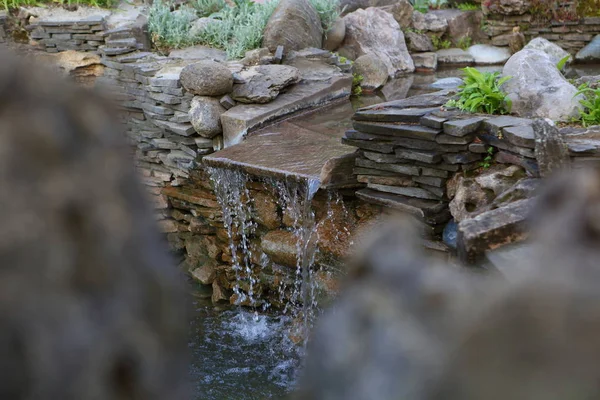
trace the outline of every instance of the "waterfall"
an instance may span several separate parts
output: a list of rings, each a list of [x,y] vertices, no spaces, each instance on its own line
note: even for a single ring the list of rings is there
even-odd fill
[[[312,201],[321,183],[316,179],[298,179],[294,178],[280,179],[267,177],[263,178],[254,178],[273,190],[279,200],[279,205],[291,221],[288,228],[296,239],[296,248],[297,260],[293,283],[290,288],[282,278],[279,288],[279,299],[284,306],[283,313],[295,320],[302,320],[302,335],[305,339],[315,317],[316,306],[313,277],[314,269],[314,262],[317,246],[317,239],[314,213],[311,206]],[[236,303],[240,305],[246,305],[256,309],[261,306],[263,310],[271,305],[257,299],[254,290],[259,279],[260,266],[253,263],[251,240],[256,233],[257,224],[252,215],[252,200],[248,185],[253,179],[246,172],[236,169],[209,167],[208,169],[217,199],[222,208],[223,222],[229,236],[232,264],[236,279],[233,289]],[[263,260],[266,255],[255,254]]]

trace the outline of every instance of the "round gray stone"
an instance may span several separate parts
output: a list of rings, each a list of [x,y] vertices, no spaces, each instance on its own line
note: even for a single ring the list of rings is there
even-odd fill
[[[195,96],[192,101],[190,109],[188,113],[192,125],[197,133],[202,137],[211,138],[223,132],[220,117],[226,110],[220,103],[218,98],[202,96]]]
[[[203,96],[221,96],[232,91],[233,83],[233,76],[230,70],[224,64],[210,60],[204,60],[197,63],[191,64],[183,68],[180,77],[181,84],[186,90],[196,95]]]
[[[381,59],[374,55],[370,54],[366,54],[357,58],[354,64],[354,72],[359,75],[363,76],[363,80],[361,83],[361,88],[368,90],[375,90],[383,86],[388,81],[388,72],[386,64]]]

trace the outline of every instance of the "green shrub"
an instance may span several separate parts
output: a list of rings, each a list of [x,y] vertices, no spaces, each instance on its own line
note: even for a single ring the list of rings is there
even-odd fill
[[[331,28],[333,24],[340,15],[342,10],[340,9],[339,0],[310,0],[313,5],[317,11],[320,17],[322,26],[325,32],[326,32]]]
[[[178,10],[171,12],[169,4],[159,0],[155,0],[152,5],[149,13],[148,22],[148,27],[152,40],[156,46],[174,48],[184,47],[192,44],[192,38],[189,37],[190,24],[195,19],[196,15],[195,11],[191,8],[184,6]]]
[[[38,6],[42,4],[49,4],[74,5],[90,6],[93,7],[110,8],[116,4],[116,0],[0,0],[0,6],[5,10],[16,9],[20,7],[25,7]]]
[[[467,67],[461,70],[464,72],[464,84],[459,87],[459,97],[454,104],[460,109],[464,111],[485,113],[490,114],[505,114],[510,112],[512,105],[511,101],[501,89],[502,85],[512,77],[507,77],[499,78],[499,73],[481,72],[475,68]]]
[[[203,17],[207,17],[221,10],[227,6],[226,2],[223,0],[195,0],[191,2],[191,4],[197,12],[198,17],[202,18]]]
[[[362,89],[360,85],[364,79],[365,78],[361,75],[356,73],[353,73],[352,90],[352,95],[356,96],[360,96],[362,93]]]
[[[477,4],[471,3],[460,3],[462,4],[458,4],[457,7],[459,10],[466,11],[480,10],[481,8],[481,6]]]
[[[585,83],[578,88],[579,89],[575,96],[582,94],[586,97],[584,99],[580,100],[580,104],[584,107],[584,110],[580,112],[581,120],[582,124],[587,127],[593,125],[600,125],[600,88],[595,89],[589,88]]]
[[[429,9],[429,1],[427,0],[415,0],[413,6],[415,11],[421,12],[422,13],[426,13]]]
[[[229,58],[236,58],[243,57],[246,51],[260,47],[263,37],[263,33],[266,25],[277,4],[276,0],[262,4],[247,2],[239,2],[236,7],[227,7],[211,16],[217,20],[206,27],[206,28],[194,41],[204,44],[223,49],[226,51]]]

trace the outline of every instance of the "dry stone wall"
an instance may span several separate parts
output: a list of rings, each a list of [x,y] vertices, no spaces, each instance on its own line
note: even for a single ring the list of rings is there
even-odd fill
[[[38,43],[39,47],[50,53],[55,53],[68,50],[85,51],[97,52],[100,46],[104,45],[105,41],[104,37],[101,32],[105,30],[105,18],[102,16],[91,16],[86,18],[78,20],[68,20],[64,21],[58,20],[39,20],[27,26],[30,38]]]

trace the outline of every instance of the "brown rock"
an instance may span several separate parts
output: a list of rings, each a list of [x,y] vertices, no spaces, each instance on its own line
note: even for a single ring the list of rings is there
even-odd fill
[[[205,285],[211,285],[214,281],[216,277],[215,267],[208,262],[200,267],[195,269],[191,272],[191,276],[196,280]]]
[[[278,210],[277,200],[270,194],[263,191],[256,191],[251,191],[256,221],[260,224],[271,230],[279,228],[282,222]]]
[[[319,15],[309,0],[281,0],[277,7],[271,16],[265,28],[262,46],[269,48],[270,51],[275,52],[280,45],[284,47],[284,51],[300,50],[309,47],[322,48],[322,43],[323,31]]]
[[[214,304],[221,303],[225,303],[229,301],[229,297],[227,293],[226,289],[225,289],[219,285],[219,284],[216,280],[212,282],[212,286],[213,292],[211,298],[211,299]]]
[[[268,232],[266,235],[264,235],[261,241],[261,246],[264,252],[270,257],[273,262],[292,268],[297,267],[298,257],[298,239],[293,232],[282,230]]]

